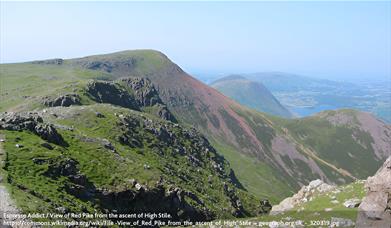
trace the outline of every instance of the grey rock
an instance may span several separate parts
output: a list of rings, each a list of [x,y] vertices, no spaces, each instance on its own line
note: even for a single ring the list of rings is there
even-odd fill
[[[144,188],[141,184],[137,183],[136,183],[135,187],[137,191],[143,191],[144,189]]]
[[[68,107],[72,105],[79,105],[81,104],[81,100],[78,94],[77,94],[71,93],[73,94],[67,94],[56,97],[57,98],[45,97],[43,99],[43,103],[45,106],[52,107],[60,106],[64,107]]]
[[[0,129],[11,130],[16,131],[27,130],[32,132],[39,136],[43,139],[55,144],[60,145],[67,146],[66,142],[63,140],[62,136],[58,133],[53,125],[44,123],[42,117],[35,113],[6,113],[0,115]]]
[[[40,125],[36,125],[34,130],[36,134],[40,136],[43,139],[48,141],[49,142],[59,145],[64,145],[65,143],[62,137],[57,131],[53,125],[47,124],[38,124]]]
[[[389,228],[391,223],[391,157],[389,157],[375,175],[367,179],[365,186],[367,193],[359,207],[359,210],[356,222],[356,227],[360,228],[373,227],[385,227]]]
[[[53,148],[50,144],[45,142],[46,143],[41,143],[41,146],[46,148],[50,150],[53,150]]]
[[[44,60],[34,61],[30,62],[33,64],[44,64],[55,65],[59,65],[63,64],[63,62],[64,60],[60,58],[57,58],[53,59]]]
[[[105,148],[110,150],[114,152],[116,151],[114,146],[113,146],[111,142],[106,139],[104,139],[103,138],[102,143],[104,147]]]
[[[336,204],[340,203],[339,202],[338,200],[332,200],[331,203]]]
[[[108,103],[135,110],[140,110],[140,109],[134,97],[125,90],[121,88],[116,84],[111,82],[101,81],[92,81],[87,84],[86,91],[91,98],[97,102],[102,103]]]
[[[298,193],[297,193],[291,197],[285,199],[277,205],[273,206],[272,210],[271,210],[270,214],[274,215],[282,213],[286,211],[292,210],[294,207],[304,202],[305,202],[309,201],[314,194],[318,193],[322,193],[332,191],[336,187],[332,185],[329,185],[318,179],[313,181],[312,181],[307,185],[309,186],[304,186],[300,189]]]
[[[23,148],[24,146],[20,144],[16,144],[15,147],[18,148]]]
[[[259,214],[267,214],[271,211],[272,207],[271,203],[268,201],[270,200],[264,199],[260,201],[260,207]]]
[[[344,202],[343,205],[348,208],[355,208],[359,206],[361,202],[361,200],[359,199],[354,198],[356,199],[350,199]]]
[[[95,112],[96,117],[100,118],[104,118],[105,117],[102,113],[98,112]]]
[[[58,207],[54,209],[58,212],[58,213],[63,214],[67,213],[68,210],[64,207]]]
[[[127,87],[132,89],[135,93],[135,98],[141,107],[142,106],[147,107],[156,105],[157,104],[163,104],[163,103],[160,98],[158,93],[153,85],[149,79],[137,77],[133,77],[131,78],[124,78],[119,80],[119,82]]]

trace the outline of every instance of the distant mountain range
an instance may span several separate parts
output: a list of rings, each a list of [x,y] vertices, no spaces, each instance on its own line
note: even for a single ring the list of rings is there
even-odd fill
[[[266,87],[260,82],[253,81],[239,75],[232,75],[222,78],[211,83],[210,86],[216,89],[225,95],[233,99],[241,104],[255,109],[259,111],[264,112],[283,117],[292,117],[292,114],[283,106],[280,103]]]
[[[142,210],[142,205],[151,205],[147,210],[158,211],[168,209],[180,219],[205,220],[250,216],[256,215],[258,198],[266,198],[275,203],[295,192],[302,186],[315,179],[321,179],[328,183],[342,184],[372,175],[390,154],[391,127],[368,113],[352,110],[325,111],[307,118],[287,119],[260,112],[246,107],[190,76],[161,52],[150,50],[136,50],[72,59],[57,59],[0,65],[2,89],[0,96],[0,131],[6,138],[4,146],[8,158],[3,169],[18,205],[24,205],[23,210],[41,211],[66,209],[71,212],[83,212],[110,211],[127,212],[133,209]],[[257,84],[255,90],[261,89],[273,106],[283,110],[267,90]],[[271,85],[265,81],[266,88]]]

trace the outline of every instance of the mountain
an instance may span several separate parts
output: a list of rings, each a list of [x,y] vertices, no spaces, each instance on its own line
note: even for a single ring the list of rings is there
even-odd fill
[[[56,59],[0,65],[1,80],[0,109],[6,117],[11,113],[24,116],[29,112],[37,112],[44,122],[35,125],[23,124],[22,131],[1,130],[6,137],[6,153],[12,155],[6,163],[5,171],[11,175],[10,184],[16,189],[14,196],[19,202],[25,202],[37,192],[36,197],[47,196],[47,200],[56,202],[66,189],[68,179],[72,191],[79,192],[80,185],[86,187],[87,193],[94,189],[98,200],[103,193],[121,195],[124,191],[134,195],[137,189],[120,182],[124,180],[141,178],[139,185],[155,191],[154,184],[160,174],[172,186],[176,186],[184,192],[189,192],[185,201],[189,202],[202,218],[212,218],[254,215],[254,199],[267,198],[274,204],[315,179],[321,179],[330,184],[342,184],[372,175],[390,153],[391,127],[367,113],[350,110],[327,111],[314,116],[300,119],[285,119],[256,111],[243,106],[190,76],[160,52],[151,50],[136,50],[72,59]],[[50,147],[55,147],[57,157],[51,157],[50,151],[38,146],[48,140],[47,134],[57,131],[65,141]],[[108,155],[106,149],[98,150],[96,143],[103,145],[106,139],[120,152]],[[158,125],[150,130],[140,127],[152,121]],[[62,165],[75,166],[71,173],[63,172]],[[217,152],[212,155],[215,159],[203,157],[206,150]],[[188,138],[185,132],[192,128],[199,132]],[[86,185],[81,184],[72,176],[82,175]],[[174,144],[165,144],[167,134],[173,138]],[[154,150],[161,145],[164,149],[162,157]],[[185,203],[175,207],[175,213],[184,210]],[[108,118],[107,125],[98,117],[100,113]],[[215,168],[220,170],[218,163],[225,174],[213,174]],[[32,162],[33,157],[43,157],[43,161]],[[121,116],[137,120],[122,122]],[[199,170],[193,167],[193,162],[202,164]],[[30,148],[37,148],[37,154],[30,153]],[[16,144],[24,145],[22,154]],[[83,206],[89,208],[95,206],[86,202]],[[37,178],[34,183],[24,176]],[[222,196],[213,195],[225,191],[229,192]],[[181,156],[181,149],[186,148],[187,153]],[[191,162],[181,167],[184,159]],[[104,168],[114,159],[114,165]],[[242,209],[235,196],[241,199]],[[213,184],[206,183],[210,176]],[[55,129],[43,127],[51,124]],[[135,170],[122,174],[122,170]],[[231,184],[224,188],[223,182]],[[23,155],[24,159],[19,159],[17,155]],[[52,165],[54,168],[45,176]],[[122,138],[117,133],[125,133]],[[178,150],[178,154],[168,152]],[[121,165],[124,158],[128,162]],[[75,200],[74,195],[67,200]],[[118,120],[113,114],[118,113]],[[54,188],[59,185],[65,188]],[[206,210],[199,208],[205,205]],[[69,116],[62,117],[69,112]]]
[[[98,80],[90,81],[78,90],[58,97],[43,97],[44,109],[24,112],[5,112],[0,114],[1,146],[6,152],[1,174],[7,181],[18,206],[24,213],[117,213],[126,214],[147,212],[152,213],[169,213],[170,217],[165,220],[184,221],[207,221],[218,218],[230,218],[257,215],[257,199],[246,191],[237,179],[228,162],[215,151],[206,138],[193,128],[189,128],[179,125],[161,101],[159,96],[148,80],[139,78],[126,78],[109,82]]]
[[[260,72],[262,73],[244,74],[242,76],[248,79],[262,83],[275,95],[280,102],[292,112],[298,116],[308,116],[324,110],[332,110],[344,108],[350,108],[372,113],[386,122],[391,123],[391,98],[389,93],[390,89],[389,81],[380,82],[374,81],[358,82],[354,83],[344,82],[313,78],[309,77],[281,72]]]
[[[249,80],[239,75],[231,75],[212,82],[210,86],[216,89],[225,95],[231,98],[241,104],[255,109],[259,111],[264,112],[283,117],[292,117],[292,114],[283,106],[280,103],[265,86],[261,83]]]

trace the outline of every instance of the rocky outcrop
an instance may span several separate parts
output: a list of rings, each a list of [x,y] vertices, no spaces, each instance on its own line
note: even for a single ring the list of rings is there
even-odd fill
[[[391,223],[391,157],[389,157],[375,175],[367,179],[365,186],[367,193],[359,207],[359,211],[358,216],[356,222],[356,227],[364,228],[369,227],[389,228]]]
[[[361,202],[361,200],[356,198],[352,199],[350,199],[345,201],[343,204],[345,207],[350,208],[355,208],[359,206]]]
[[[64,60],[60,58],[56,58],[54,59],[43,60],[30,62],[33,64],[46,64],[55,65],[59,65],[63,64]]]
[[[169,110],[167,107],[168,106],[157,104],[159,105],[155,105],[157,106],[157,111],[156,115],[162,119],[171,121],[172,122],[177,122],[176,118],[174,116]]]
[[[89,96],[95,101],[101,103],[108,103],[135,110],[139,110],[139,107],[135,99],[125,90],[120,88],[115,84],[110,82],[100,81],[91,81],[87,86],[86,91]]]
[[[233,209],[231,213],[233,216],[238,217],[242,217],[246,216],[246,212],[242,205],[242,203],[238,196],[237,195],[234,189],[229,187],[227,184],[224,184],[224,193],[230,200],[231,205]]]
[[[313,199],[314,194],[327,192],[332,190],[336,187],[325,183],[321,180],[317,179],[318,180],[311,181],[308,186],[303,186],[299,191],[299,192],[291,197],[284,199],[280,204],[273,206],[271,211],[270,214],[273,215],[279,214],[283,212],[288,211],[293,209],[300,204],[303,203],[310,201]]]
[[[81,103],[80,95],[76,94],[71,93],[73,94],[67,94],[59,96],[55,98],[48,97],[44,97],[42,103],[46,106],[50,107],[54,107],[59,106],[68,107],[72,105],[80,105]]]
[[[43,139],[49,142],[59,145],[65,146],[68,144],[64,140],[60,133],[59,134],[54,126],[50,124],[44,123],[42,117],[37,114],[38,113],[34,113],[28,112],[30,113],[0,113],[0,129],[8,130],[17,131],[27,130],[34,133],[39,136]]]
[[[259,212],[258,212],[260,215],[269,214],[272,208],[272,206],[268,199],[264,199],[260,201],[259,210]]]
[[[161,185],[153,187],[144,186],[134,181],[136,183],[132,189],[129,189],[119,192],[104,190],[97,190],[96,193],[101,203],[101,207],[108,212],[116,211],[120,213],[139,213],[143,212],[154,213],[169,213],[175,221],[181,221],[187,220],[194,221],[208,221],[213,219],[216,216],[208,210],[200,199],[194,194],[173,186],[167,187]],[[187,203],[190,199],[193,203],[191,204]]]
[[[140,106],[153,106],[157,104],[163,104],[163,103],[160,98],[158,93],[153,85],[148,79],[144,78],[134,77],[136,78],[125,78],[118,80],[118,82],[128,88],[132,89],[134,92],[134,96]]]
[[[173,156],[184,156],[187,158],[189,165],[196,167],[205,168],[210,167],[222,178],[229,180],[229,182],[235,184],[236,179],[231,179],[234,175],[230,174],[230,170],[224,170],[224,159],[220,157],[214,148],[210,144],[206,138],[193,128],[191,129],[186,129],[177,124],[168,122],[153,121],[145,117],[141,120],[131,115],[120,115],[118,125],[122,133],[118,137],[118,141],[123,144],[132,147],[142,147],[142,142],[150,138],[158,139],[150,147],[160,155],[163,156],[165,153],[158,148],[171,147],[175,149],[169,152]],[[182,145],[178,139],[182,139],[191,140],[191,144],[188,150]]]
[[[54,179],[62,177],[68,178],[69,182],[66,182],[64,188],[66,192],[78,198],[95,203],[98,202],[99,209],[106,213],[140,213],[144,212],[153,213],[168,213],[177,221],[185,220],[198,221],[205,221],[213,219],[215,215],[206,209],[204,203],[194,194],[174,186],[165,186],[162,181],[155,186],[149,186],[143,185],[132,179],[130,188],[120,191],[116,191],[98,188],[84,175],[78,170],[78,162],[73,159],[60,157],[57,159],[51,159],[47,160],[37,159],[33,162],[41,165],[48,164],[48,170],[43,174]],[[187,202],[188,199],[194,203],[192,205]],[[64,208],[65,212],[71,210]]]
[[[153,110],[156,110],[154,114],[162,119],[177,122],[177,121],[173,114],[169,111],[167,107],[161,100],[157,91],[149,80],[145,78],[123,78],[114,82],[97,81],[93,81],[88,84],[86,90],[87,94],[95,101],[101,103],[108,103],[131,109],[140,111],[147,107],[153,107]]]
[[[110,72],[115,71],[120,71],[127,70],[134,67],[136,63],[136,59],[131,58],[129,57],[130,58],[119,60],[114,62],[109,60],[95,60],[79,59],[81,60],[75,62],[76,65],[79,65],[85,68],[93,70],[98,70],[110,73]]]

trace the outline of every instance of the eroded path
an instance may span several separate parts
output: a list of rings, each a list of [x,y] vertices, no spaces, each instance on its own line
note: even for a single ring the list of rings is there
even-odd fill
[[[19,211],[15,205],[15,204],[11,198],[10,195],[5,186],[4,183],[5,179],[4,181],[1,170],[0,173],[0,227],[8,227],[3,224],[4,214],[5,213],[19,213]],[[4,166],[3,165],[4,159],[6,155],[3,146],[5,140],[5,136],[2,134],[0,134],[0,167]]]

